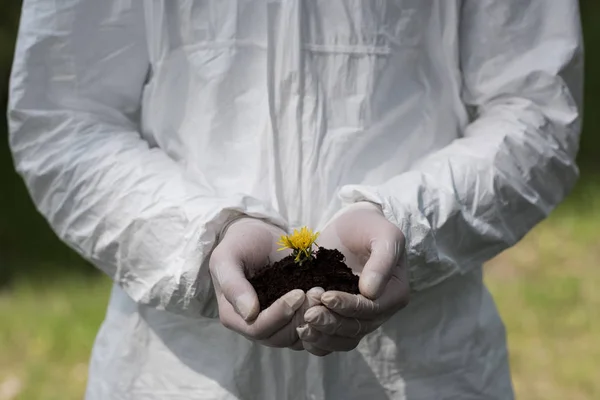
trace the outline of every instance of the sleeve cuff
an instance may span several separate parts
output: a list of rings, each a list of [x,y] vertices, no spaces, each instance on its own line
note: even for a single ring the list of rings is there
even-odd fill
[[[257,218],[280,227],[285,227],[286,221],[274,210],[256,199],[245,196],[220,200],[211,199],[213,212],[206,213],[207,205],[195,200],[184,205],[170,214],[147,220],[141,225],[127,245],[130,256],[121,258],[124,260],[120,267],[117,282],[134,301],[156,308],[192,317],[203,316],[213,318],[218,316],[215,296],[208,265],[210,257],[219,237],[230,224],[238,219],[245,217]]]
[[[399,228],[405,236],[406,242],[405,249],[408,265],[411,290],[416,291],[421,291],[438,284],[459,271],[458,267],[450,260],[439,254],[438,248],[435,237],[432,233],[432,227],[425,214],[419,208],[411,209],[410,205],[415,201],[400,201],[392,200],[391,196],[386,195],[381,188],[372,186],[354,185],[346,185],[339,190],[339,197],[344,207],[359,202],[366,201],[376,204],[381,207],[382,212],[386,219]]]

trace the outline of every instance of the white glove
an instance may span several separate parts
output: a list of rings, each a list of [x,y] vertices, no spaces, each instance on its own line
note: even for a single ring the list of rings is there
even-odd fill
[[[319,246],[338,249],[345,255],[347,265],[360,275],[359,282],[360,296],[336,291],[324,292],[320,299],[322,304],[308,309],[303,316],[307,324],[298,328],[298,334],[305,348],[313,354],[321,356],[333,351],[348,351],[354,349],[365,335],[375,330],[394,314],[408,304],[410,294],[407,270],[404,254],[405,241],[402,232],[384,217],[379,207],[371,203],[363,202],[349,206],[335,216],[321,233],[319,240]]]
[[[213,251],[209,263],[210,270],[217,298],[220,320],[224,326],[252,340],[271,347],[292,347],[297,350],[302,349],[296,329],[299,325],[309,304],[303,291],[298,289],[290,291],[261,312],[258,298],[254,289],[247,279],[244,270],[245,268],[251,273],[288,255],[277,251],[276,243],[285,232],[279,228],[260,220],[249,218],[242,218],[232,223],[227,229],[222,240]],[[296,312],[303,306],[301,313]]]

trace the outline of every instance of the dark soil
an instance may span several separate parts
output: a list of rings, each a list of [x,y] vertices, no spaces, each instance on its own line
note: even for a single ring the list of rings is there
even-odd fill
[[[359,294],[358,283],[359,279],[345,263],[343,254],[337,250],[331,250],[319,247],[314,259],[305,262],[300,266],[294,262],[294,258],[289,256],[276,263],[261,270],[253,276],[249,277],[249,281],[256,290],[262,311],[268,307],[279,298],[290,291],[296,289],[307,291],[315,287],[320,287],[327,291],[331,290],[342,291],[353,294]]]

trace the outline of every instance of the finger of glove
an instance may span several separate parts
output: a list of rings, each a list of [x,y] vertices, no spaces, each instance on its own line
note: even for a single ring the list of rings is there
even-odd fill
[[[319,287],[314,287],[309,290],[306,294],[308,302],[309,307],[312,307],[321,303],[320,302],[321,295],[326,291],[323,288]]]
[[[296,312],[291,322],[272,336],[261,343],[270,347],[289,347],[295,349],[291,346],[295,343],[298,351],[303,349],[302,345],[299,341],[299,337],[297,331],[297,327],[304,324],[304,315],[305,311],[314,306],[320,304],[320,297],[325,289],[318,287],[311,289],[307,292],[303,303]]]
[[[379,318],[381,313],[379,302],[370,300],[361,295],[355,295],[344,292],[336,291],[330,291],[324,293],[321,298],[323,305],[328,309],[344,317],[355,318],[367,320],[373,320]],[[305,318],[309,317],[307,314]]]
[[[359,289],[361,294],[369,299],[374,300],[380,297],[389,281],[394,269],[398,264],[403,251],[403,244],[401,232],[392,226],[389,233],[385,233],[384,237],[373,239],[371,246],[369,257],[361,273],[359,280]]]
[[[300,339],[305,343],[314,348],[321,350],[333,352],[336,351],[349,351],[355,349],[363,336],[350,338],[334,335],[330,335],[319,332],[309,326],[307,329],[312,331]],[[308,335],[310,336],[310,340],[307,340]]]
[[[236,313],[246,321],[250,321],[256,318],[260,311],[260,306],[258,298],[254,289],[247,279],[240,264],[231,263],[219,260],[215,260],[211,269],[211,275],[216,291],[224,296],[225,300],[231,304]]]
[[[331,334],[335,334],[339,328],[340,319],[333,315],[333,312],[324,306],[317,306],[307,310],[304,314],[304,320],[313,327],[322,327],[326,329],[319,329],[319,331],[324,333]],[[300,337],[302,338],[302,334]]]
[[[334,291],[325,292],[321,297],[322,304],[332,311],[345,317],[357,318],[363,320],[375,320],[403,308],[408,304],[410,296],[410,290],[408,281],[402,273],[402,268],[398,268],[392,275],[382,295],[375,301],[370,300],[361,295],[355,295],[344,292]]]
[[[296,314],[294,318],[297,328],[305,324],[304,317],[305,312],[309,309],[321,304],[320,297],[324,292],[324,288],[317,287],[309,290],[306,294],[304,302]]]
[[[287,325],[293,318],[295,313],[304,301],[305,295],[303,291],[296,289],[286,294],[276,301],[269,307],[261,312],[256,319],[251,322],[247,322],[238,315],[231,304],[223,297],[219,302],[219,309],[221,322],[226,327],[254,340],[263,340],[268,338]]]
[[[312,342],[316,340],[319,334],[320,333],[307,324],[303,326],[298,328],[297,329],[297,333],[300,339],[305,342]]]
[[[304,315],[306,311],[317,306],[321,305],[321,295],[325,292],[323,288],[317,287],[311,289],[306,293],[306,297],[304,302],[297,313],[303,323],[304,320]]]
[[[258,342],[261,344],[270,347],[281,348],[292,347],[295,343],[299,342],[299,338],[298,334],[296,330],[295,317],[290,322],[281,329],[277,331],[267,339],[261,340]]]
[[[356,318],[347,318],[333,312],[323,307],[326,310],[317,312],[312,309],[304,315],[309,326],[321,333],[328,335],[332,335],[350,338],[362,337],[378,328],[379,324],[376,320],[360,320]]]

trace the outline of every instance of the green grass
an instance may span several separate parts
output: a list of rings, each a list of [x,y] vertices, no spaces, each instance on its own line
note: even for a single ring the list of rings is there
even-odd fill
[[[88,278],[80,275],[71,279],[63,277],[59,280],[29,282],[25,280],[17,280],[11,290],[7,290],[0,294],[0,376],[0,400],[17,399],[69,400],[82,398],[87,376],[87,364],[95,335],[104,316],[110,284],[107,278],[100,277]]]
[[[499,307],[507,327],[514,384],[520,399],[559,400],[600,399],[600,383],[598,376],[600,365],[600,271],[600,186],[591,187],[581,192],[535,229],[520,243],[488,264],[486,279]]]
[[[600,186],[586,185],[548,219],[537,227],[518,245],[489,263],[486,270],[486,279],[494,295],[507,326],[514,383],[518,398],[527,400],[600,399],[600,382],[598,378],[600,363],[600,269],[597,264],[600,257]],[[17,275],[0,295],[0,400],[25,399],[62,400],[81,399],[85,386],[88,360],[95,335],[104,315],[110,284],[107,278],[96,275],[86,275],[77,268],[73,274],[61,272],[53,278],[38,272],[28,275]],[[43,266],[33,271],[51,270]]]

